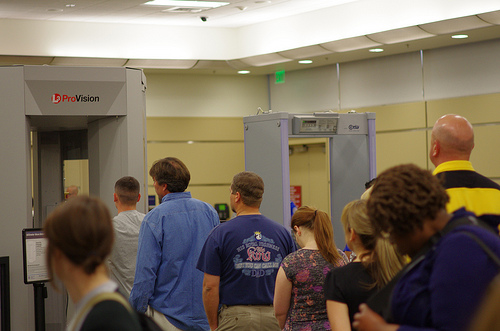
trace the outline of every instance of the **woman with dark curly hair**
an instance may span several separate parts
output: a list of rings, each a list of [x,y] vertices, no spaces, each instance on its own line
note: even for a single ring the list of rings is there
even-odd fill
[[[141,330],[138,318],[124,297],[116,293],[118,285],[110,280],[105,263],[112,249],[114,240],[113,226],[110,213],[104,203],[98,199],[85,196],[79,196],[69,200],[53,211],[46,220],[44,226],[44,234],[48,241],[47,252],[47,261],[51,278],[54,273],[62,281],[72,300],[76,304],[74,317],[67,328],[68,331],[117,330],[132,331]]]
[[[379,175],[368,202],[368,215],[382,233],[386,233],[402,254],[408,254],[413,260],[398,276],[398,280],[393,289],[390,305],[391,319],[389,323],[362,303],[360,312],[355,315],[354,327],[361,331],[382,330],[445,330],[454,331],[465,330],[488,285],[497,274],[499,266],[494,262],[495,256],[500,257],[500,237],[479,225],[474,215],[462,209],[452,214],[448,214],[445,208],[448,197],[439,180],[429,172],[409,163],[391,168]]]

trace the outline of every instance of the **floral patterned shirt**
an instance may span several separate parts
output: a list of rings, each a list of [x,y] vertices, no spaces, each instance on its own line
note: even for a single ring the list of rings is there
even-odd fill
[[[284,330],[298,330],[302,331],[317,330],[331,330],[326,310],[326,305],[323,288],[326,276],[332,268],[343,266],[347,264],[347,257],[341,250],[337,250],[342,257],[335,266],[326,261],[318,250],[302,249],[290,254],[282,261],[281,265],[288,280],[292,281],[292,293],[290,307],[285,325]]]

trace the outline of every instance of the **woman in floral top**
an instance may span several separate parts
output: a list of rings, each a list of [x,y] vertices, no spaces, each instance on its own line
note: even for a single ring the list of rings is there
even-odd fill
[[[331,330],[327,315],[323,289],[326,276],[330,270],[347,264],[347,258],[344,253],[335,246],[333,235],[333,229],[330,219],[326,213],[307,206],[299,208],[292,218],[292,226],[297,242],[302,248],[286,257],[282,262],[276,280],[274,303],[275,314],[282,329],[287,330]]]

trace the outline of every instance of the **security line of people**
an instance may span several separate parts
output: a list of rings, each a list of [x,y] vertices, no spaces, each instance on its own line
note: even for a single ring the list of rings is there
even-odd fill
[[[313,329],[349,330],[351,325],[360,330],[466,330],[489,285],[499,270],[493,257],[500,257],[500,238],[479,225],[471,206],[451,213],[447,210],[457,195],[448,194],[439,178],[413,165],[404,165],[391,168],[379,175],[367,201],[346,205],[345,214],[351,209],[358,211],[343,220],[347,241],[357,253],[358,271],[366,275],[356,279],[355,272],[340,266],[346,262],[338,250],[324,250],[316,233],[329,234],[331,223],[318,221],[324,212],[304,207],[296,212],[293,232],[303,249],[296,252],[295,243],[287,229],[260,214],[259,207],[263,192],[263,181],[256,173],[244,172],[236,175],[231,185],[230,202],[238,217],[219,226],[217,214],[211,206],[193,198],[185,191],[190,175],[184,164],[174,157],[156,161],[150,171],[157,193],[163,201],[141,221],[138,243],[137,262],[130,301],[135,310],[149,313],[164,330],[298,330],[305,325]],[[84,258],[69,258],[74,252],[66,252],[56,236],[48,236],[50,259],[54,271],[68,288],[71,297],[77,304],[77,321],[71,324],[74,330],[86,330],[85,323],[100,323],[92,317],[101,312],[103,307],[81,308],[100,292],[115,291],[119,288],[102,272],[104,260],[111,251],[101,250],[99,255],[94,247],[73,245],[73,249],[92,259],[94,268],[88,268]],[[431,159],[444,156],[450,149],[441,133],[467,120],[457,115],[446,115],[438,120],[433,130]],[[372,243],[365,242],[367,234],[355,225],[358,218],[367,221],[377,234],[375,241],[382,239],[392,242],[396,265],[390,272]],[[107,313],[122,314],[128,310],[108,302]],[[362,298],[359,308],[349,303],[371,291],[376,292],[370,299]],[[500,216],[492,209],[478,216],[486,215],[490,225],[496,225],[490,216]],[[404,262],[399,254],[411,256],[411,263],[396,274]],[[371,300],[388,288],[390,293],[385,300]],[[83,197],[64,205],[71,209],[87,197]],[[495,196],[491,190],[499,190],[492,184],[485,188],[488,196]],[[129,326],[136,326],[133,314],[129,319]],[[305,303],[318,308],[305,311]],[[328,223],[321,232],[313,228]],[[450,132],[464,135],[463,128]],[[458,170],[474,172],[471,166]],[[321,269],[325,260],[332,266]],[[466,194],[475,191],[465,189],[459,193]],[[318,293],[329,301],[316,299]],[[297,222],[302,214],[307,222]],[[323,317],[326,310],[328,314],[328,324]],[[77,279],[89,280],[75,285]],[[50,230],[50,222],[46,222],[46,232]]]
[[[254,330],[279,330],[272,306],[276,273],[284,257],[297,249],[289,230],[259,213],[264,189],[263,180],[255,173],[245,172],[235,175],[231,187],[231,205],[238,217],[218,227],[219,219],[213,207],[192,197],[189,192],[185,192],[190,180],[189,169],[177,158],[166,158],[155,162],[150,171],[156,192],[163,202],[143,218],[134,208],[140,197],[135,179],[126,176],[116,182],[114,198],[119,213],[112,223],[109,213],[99,199],[82,196],[67,201],[63,215],[58,207],[44,225],[47,234],[54,228],[76,232],[81,227],[91,227],[82,242],[66,236],[73,243],[70,248],[59,244],[59,236],[47,235],[50,247],[48,257],[53,263],[53,271],[63,282],[76,306],[75,316],[69,324],[68,330],[137,330],[137,316],[131,315],[123,320],[127,328],[108,317],[126,315],[131,307],[138,312],[147,312],[163,330],[207,330],[228,324],[228,329],[232,329],[233,316],[239,316],[245,327],[253,325]],[[124,255],[133,255],[134,246],[129,241],[139,223],[140,227],[137,243],[137,255],[132,287],[129,299],[131,306],[102,295],[120,291],[125,294],[130,283],[130,276],[122,277],[134,267],[129,264]],[[72,213],[80,215],[79,222],[64,223],[63,219]],[[227,321],[218,312],[219,302],[226,307]],[[112,278],[117,279],[119,284],[111,281],[106,271],[106,261],[110,267]],[[252,318],[246,319],[249,304],[254,309]],[[73,249],[81,255],[74,259],[61,257],[72,257]],[[51,252],[52,248],[58,252],[56,261]],[[80,205],[92,210],[84,214]],[[86,259],[92,262],[92,268],[87,267]],[[51,218],[59,220],[56,226]],[[217,287],[211,285],[217,279]],[[240,295],[246,288],[246,295]],[[82,278],[89,281],[80,283]]]

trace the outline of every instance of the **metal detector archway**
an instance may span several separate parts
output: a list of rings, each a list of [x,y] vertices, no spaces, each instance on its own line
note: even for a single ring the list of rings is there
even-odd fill
[[[0,68],[0,113],[2,117],[0,124],[0,180],[2,184],[0,203],[2,214],[0,237],[0,249],[3,255],[9,255],[11,263],[11,311],[16,313],[11,318],[12,330],[34,330],[33,292],[23,281],[23,261],[21,235],[23,229],[41,227],[43,218],[58,204],[64,200],[64,188],[62,184],[61,145],[69,137],[58,133],[85,130],[85,135],[73,135],[85,140],[82,145],[88,154],[89,194],[102,198],[112,213],[115,207],[113,201],[114,184],[118,178],[128,175],[136,177],[141,183],[141,192],[147,192],[146,151],[146,120],[145,99],[146,81],[142,70],[126,68],[66,67],[36,66],[10,66]],[[65,327],[65,321],[58,312],[47,313],[47,323],[52,323],[54,327]],[[142,212],[147,211],[145,198],[137,207]],[[31,214],[34,199],[35,217]],[[46,307],[62,306],[60,302]]]
[[[291,114],[284,112],[276,112],[244,117],[245,165],[245,170],[255,172],[263,178],[265,185],[264,199],[261,206],[261,212],[268,217],[290,228],[290,195],[289,138],[328,138],[328,144],[330,171],[330,213],[334,229],[336,243],[340,246],[345,244],[344,232],[340,222],[340,217],[343,207],[349,202],[360,197],[364,189],[364,183],[376,176],[375,113],[358,113],[352,112],[344,114],[329,112],[325,112],[309,114]]]

